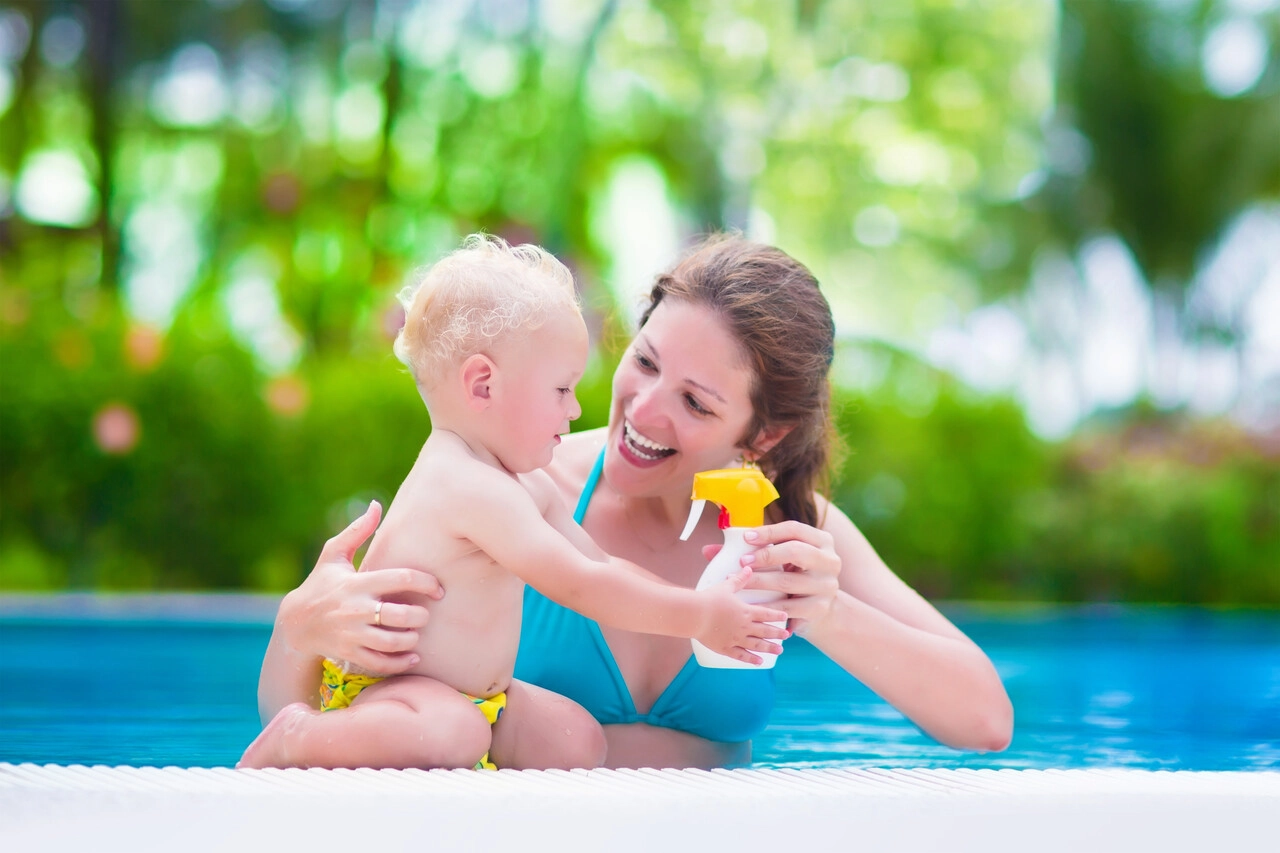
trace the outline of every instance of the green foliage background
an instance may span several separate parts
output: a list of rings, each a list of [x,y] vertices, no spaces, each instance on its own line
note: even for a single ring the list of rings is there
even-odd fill
[[[909,330],[916,305],[941,293],[962,309],[1024,291],[1035,259],[1048,248],[1069,254],[1100,232],[1123,238],[1173,321],[1156,331],[1177,341],[1238,341],[1243,319],[1195,317],[1186,295],[1228,221],[1251,204],[1280,196],[1278,14],[1258,18],[1272,45],[1268,69],[1252,92],[1227,99],[1208,92],[1188,66],[1143,48],[1171,30],[1195,42],[1231,11],[1213,2],[800,2],[507,4],[496,17],[487,3],[233,2],[118,0],[56,4],[27,0],[0,6],[28,22],[28,48],[8,64],[9,102],[0,120],[0,392],[0,589],[289,589],[305,574],[324,540],[373,497],[388,502],[430,427],[423,406],[390,349],[394,291],[410,272],[477,228],[546,245],[576,268],[599,344],[581,391],[584,429],[605,421],[611,370],[625,336],[602,210],[619,164],[642,162],[659,174],[684,232],[751,226],[764,214],[778,243],[814,268],[838,311],[872,315],[888,335]],[[839,428],[849,451],[834,478],[834,497],[905,580],[930,596],[1008,600],[1118,600],[1280,605],[1280,445],[1276,436],[1143,403],[1098,415],[1061,442],[1037,438],[1014,400],[978,393],[900,348],[852,337],[841,342],[836,375],[861,378],[838,389]],[[178,120],[156,105],[174,55],[195,42],[211,45],[229,78],[264,43],[272,101],[254,118],[232,108],[214,120]],[[129,307],[129,278],[148,263],[147,241],[168,216],[192,223],[191,282],[166,322],[143,322]],[[58,224],[22,215],[12,201],[36,154],[52,150],[74,156],[94,188],[87,218]],[[226,295],[245,265],[268,274],[300,353],[288,364],[271,363],[230,319]],[[59,15],[75,18],[87,38],[78,60],[57,64],[38,46],[43,26]],[[1066,130],[1088,140],[1094,157],[1065,165],[1049,141]],[[895,239],[881,245],[853,238],[866,211],[892,223]],[[103,414],[124,418],[128,440],[114,450],[100,435]],[[359,132],[342,131],[343,110],[365,116]],[[859,375],[868,358],[884,369]]]

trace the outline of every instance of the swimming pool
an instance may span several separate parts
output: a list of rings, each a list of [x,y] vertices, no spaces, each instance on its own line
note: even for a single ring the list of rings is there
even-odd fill
[[[754,744],[756,764],[762,767],[1123,768],[1197,770],[1280,769],[1280,612],[1143,607],[956,607],[945,608],[951,617],[992,656],[1010,692],[1018,717],[1012,746],[998,755],[963,753],[938,745],[806,643],[793,638],[777,671],[780,698],[768,729]],[[67,596],[54,598],[0,597],[0,646],[11,660],[0,720],[0,762],[208,767],[231,766],[258,730],[255,705],[256,673],[270,632],[273,599],[236,596],[126,597]]]

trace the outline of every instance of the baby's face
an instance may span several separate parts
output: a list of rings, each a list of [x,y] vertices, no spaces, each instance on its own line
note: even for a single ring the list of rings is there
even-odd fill
[[[567,310],[558,313],[542,326],[504,348],[498,366],[503,375],[501,403],[498,414],[501,419],[502,447],[499,455],[507,470],[520,473],[549,465],[561,435],[569,431],[571,422],[582,414],[574,390],[584,371],[588,354],[588,335],[584,321],[576,311]]]

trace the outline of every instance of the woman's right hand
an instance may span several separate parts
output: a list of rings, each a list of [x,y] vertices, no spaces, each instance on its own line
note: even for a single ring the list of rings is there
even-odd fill
[[[415,650],[421,630],[430,616],[425,606],[387,601],[411,593],[439,600],[445,593],[434,576],[414,569],[386,569],[359,573],[354,566],[354,554],[375,531],[381,519],[381,506],[374,500],[363,514],[325,544],[315,566],[305,581],[282,600],[276,624],[291,648],[305,655],[348,661],[367,670],[391,675],[402,672],[419,662]]]

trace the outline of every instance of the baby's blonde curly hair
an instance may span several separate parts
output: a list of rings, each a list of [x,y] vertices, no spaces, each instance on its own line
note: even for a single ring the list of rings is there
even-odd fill
[[[512,333],[532,331],[542,325],[556,310],[580,311],[572,274],[559,260],[538,246],[527,244],[512,246],[500,238],[484,234],[472,234],[463,241],[462,247],[443,258],[398,294],[406,313],[405,323],[394,343],[394,354],[410,369],[417,384],[430,389],[454,363],[486,349],[499,338]]]

